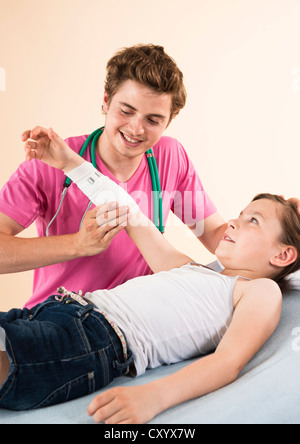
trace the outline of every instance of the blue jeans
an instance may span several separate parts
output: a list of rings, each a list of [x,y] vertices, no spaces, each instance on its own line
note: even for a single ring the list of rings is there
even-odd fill
[[[0,327],[5,330],[6,342],[6,349],[10,362],[10,374],[0,390],[0,407],[12,410],[24,410],[41,408],[61,403],[90,394],[106,386],[114,379],[125,374],[133,360],[132,354],[129,349],[129,358],[125,361],[121,342],[114,330],[102,315],[94,311],[94,307],[91,303],[84,307],[70,297],[58,302],[53,295],[45,303],[41,304],[30,310],[12,310],[7,313],[0,313]]]

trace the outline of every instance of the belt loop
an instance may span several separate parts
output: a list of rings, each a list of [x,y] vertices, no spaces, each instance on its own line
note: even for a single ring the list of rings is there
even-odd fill
[[[128,374],[130,366],[133,363],[134,359],[133,355],[131,353],[129,358],[123,363],[117,362],[119,361],[114,361],[113,364],[113,368],[114,368],[118,371],[122,371],[126,370],[126,374]]]
[[[85,315],[94,310],[94,305],[90,304],[88,304],[88,305],[84,307],[78,311],[77,312],[77,316],[80,318],[84,317]]]

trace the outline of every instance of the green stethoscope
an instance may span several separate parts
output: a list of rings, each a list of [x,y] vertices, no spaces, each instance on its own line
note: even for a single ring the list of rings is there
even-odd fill
[[[164,233],[163,210],[162,194],[158,170],[157,164],[152,148],[146,152],[146,154],[152,182],[153,196],[153,206],[154,210],[153,221],[157,228],[162,234]],[[105,128],[103,127],[93,132],[87,139],[80,151],[79,154],[83,158],[91,142],[91,161],[94,167],[97,169],[96,154],[96,149],[97,143]],[[51,226],[56,219],[60,211],[68,189],[71,184],[71,179],[67,178],[65,181],[61,200],[57,212],[47,227],[46,232],[46,236],[49,237],[49,230]],[[83,220],[86,214],[92,206],[92,202],[90,202],[85,212],[81,221],[80,227],[82,226]]]

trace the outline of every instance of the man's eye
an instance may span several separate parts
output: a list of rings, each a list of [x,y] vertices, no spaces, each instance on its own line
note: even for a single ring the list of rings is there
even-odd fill
[[[157,125],[160,123],[151,119],[148,119],[149,123],[152,125]]]

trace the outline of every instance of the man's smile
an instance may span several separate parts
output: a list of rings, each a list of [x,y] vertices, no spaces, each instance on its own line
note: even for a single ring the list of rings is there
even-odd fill
[[[135,147],[143,143],[143,140],[137,139],[133,139],[135,138],[130,137],[123,132],[121,131],[119,131],[122,138],[126,145],[133,147]]]

